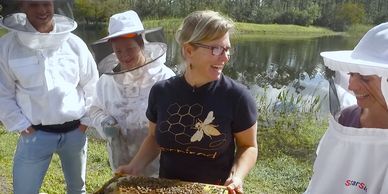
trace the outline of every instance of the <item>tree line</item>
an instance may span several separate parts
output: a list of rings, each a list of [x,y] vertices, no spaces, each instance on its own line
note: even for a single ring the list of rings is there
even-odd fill
[[[142,19],[181,18],[187,16],[191,11],[209,9],[221,12],[238,22],[244,22],[266,24],[278,23],[279,24],[293,24],[305,26],[313,25],[325,27],[338,31],[343,31],[352,25],[357,24],[377,24],[388,21],[388,0],[200,0],[202,1],[194,0],[75,0],[75,10],[74,14],[77,19],[87,23],[93,23],[106,22],[112,14],[131,9],[136,11]]]

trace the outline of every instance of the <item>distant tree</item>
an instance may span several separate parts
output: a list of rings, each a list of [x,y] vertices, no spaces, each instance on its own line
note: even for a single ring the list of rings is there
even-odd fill
[[[374,19],[373,24],[377,25],[378,24],[386,22],[388,22],[388,13],[386,14],[382,14],[378,16]]]
[[[356,3],[343,3],[338,6],[335,11],[334,20],[331,26],[332,29],[338,31],[342,31],[346,30],[352,25],[356,24],[360,24],[364,21],[365,17],[365,12],[364,7],[362,4]]]
[[[275,17],[276,19],[279,15],[279,12],[275,9],[271,7],[263,6],[256,6],[252,11],[252,15],[253,23],[258,23],[267,24],[274,23]]]
[[[308,1],[309,2],[305,4],[308,5],[307,9],[306,9],[308,17],[306,22],[306,26],[312,25],[320,16],[321,18],[321,12],[322,14],[321,7],[316,3]]]
[[[294,24],[298,25],[307,26],[311,25],[320,15],[320,9],[318,5],[310,2],[310,3],[305,4],[301,5],[298,5],[298,7],[294,7],[286,11],[281,14],[274,20],[276,23],[285,24]]]
[[[78,21],[83,21],[87,24],[94,24],[103,22],[107,22],[107,21],[112,14],[117,13],[120,11],[120,6],[117,6],[120,0],[108,0],[110,1],[104,0],[78,0],[76,1],[75,2],[75,9],[74,13],[75,17]]]
[[[200,0],[202,1],[194,0],[75,0],[75,13],[76,19],[86,23],[95,23],[106,22],[110,16],[116,13],[131,9],[136,10],[142,19],[159,19],[177,17],[186,17],[191,11],[209,9],[221,12],[227,15],[237,22],[264,23],[276,23],[295,24],[307,26],[312,24],[320,26],[329,27],[336,30],[343,30],[353,24],[364,23],[379,23],[387,21],[388,0]]]
[[[94,16],[95,14],[93,13],[94,7],[88,0],[79,0],[75,2],[74,16],[79,22],[80,20],[86,22],[86,24],[90,24],[89,23],[94,21]]]

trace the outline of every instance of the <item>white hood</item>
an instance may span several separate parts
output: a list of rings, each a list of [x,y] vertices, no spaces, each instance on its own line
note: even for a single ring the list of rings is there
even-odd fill
[[[119,84],[124,84],[133,83],[137,80],[143,77],[144,73],[148,72],[149,75],[153,75],[159,72],[162,67],[160,64],[164,64],[164,61],[166,61],[166,56],[167,44],[161,43],[153,42],[155,43],[146,43],[144,48],[144,52],[146,59],[146,63],[142,66],[133,70],[126,71],[122,72],[114,72],[113,70],[119,63],[115,53],[113,53],[104,58],[98,65],[99,71],[107,75],[114,77],[115,81]]]
[[[2,27],[15,32],[21,44],[29,48],[41,50],[42,49],[55,49],[59,47],[65,41],[66,41],[72,31],[76,29],[77,24],[74,20],[69,18],[65,16],[55,14],[53,18],[54,22],[54,28],[52,32],[46,33],[41,33],[36,30],[30,23],[24,13],[16,13],[4,18],[2,18],[0,23]]]
[[[362,38],[353,50],[341,51],[330,51],[322,52],[321,55],[324,61],[324,65],[328,67],[329,69],[345,74],[349,72],[358,73],[362,75],[376,75],[382,78],[381,87],[382,92],[385,99],[386,104],[388,105],[388,79],[387,81],[388,73],[388,22],[374,27],[367,32]],[[343,77],[347,77],[346,82],[342,81],[339,85],[345,90],[347,90],[348,84],[348,76],[341,76]]]

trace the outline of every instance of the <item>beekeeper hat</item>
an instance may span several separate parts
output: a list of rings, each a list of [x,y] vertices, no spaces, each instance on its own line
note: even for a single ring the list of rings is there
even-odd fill
[[[109,39],[121,36],[128,34],[140,34],[145,31],[142,23],[138,15],[135,11],[131,10],[128,11],[112,15],[110,18],[109,25],[108,29],[109,35],[103,38],[96,42],[103,42],[109,40]]]
[[[381,77],[388,77],[388,23],[383,23],[373,28],[366,33],[359,42],[353,50],[322,52],[321,55],[324,60],[324,64],[331,69],[336,71],[351,72],[355,72],[359,73],[363,75],[377,75]]]

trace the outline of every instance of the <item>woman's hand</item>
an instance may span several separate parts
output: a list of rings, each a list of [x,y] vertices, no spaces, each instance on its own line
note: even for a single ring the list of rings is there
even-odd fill
[[[257,145],[257,123],[249,128],[238,133],[234,134],[236,140],[237,150],[234,163],[230,173],[229,178],[225,182],[225,186],[227,186],[229,193],[234,194],[238,194],[243,193],[243,180],[244,178],[254,166],[257,159],[258,152]]]
[[[227,187],[229,194],[242,194],[243,192],[243,180],[240,178],[231,174],[231,176],[226,180],[225,185]]]
[[[134,168],[133,165],[132,166],[130,162],[129,164],[120,166],[116,169],[115,174],[121,174],[136,175],[134,176],[139,175],[139,171]]]

